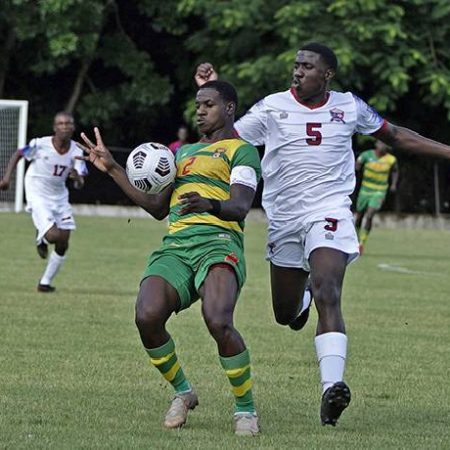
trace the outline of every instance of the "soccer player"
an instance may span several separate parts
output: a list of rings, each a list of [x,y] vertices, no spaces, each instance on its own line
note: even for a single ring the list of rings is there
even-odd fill
[[[334,426],[351,399],[350,389],[343,380],[347,351],[347,338],[341,308],[341,293],[346,266],[358,256],[358,241],[350,209],[350,197],[355,187],[355,165],[351,139],[354,133],[369,134],[396,149],[429,155],[450,158],[450,147],[423,137],[413,131],[387,122],[372,108],[351,92],[329,91],[329,84],[337,72],[338,61],[333,51],[321,43],[309,43],[299,49],[294,62],[291,85],[288,90],[267,96],[254,105],[247,114],[235,123],[235,129],[241,138],[255,145],[265,145],[265,154],[261,164],[264,187],[262,203],[269,221],[267,255],[270,262],[272,301],[276,322],[299,331],[308,319],[311,296],[304,290],[308,275],[319,318],[316,332],[315,345],[322,383],[321,422]],[[198,66],[195,78],[198,85],[218,77],[211,64],[205,63]]]
[[[396,192],[398,180],[398,166],[396,157],[388,152],[389,147],[384,142],[377,140],[375,144],[375,149],[362,152],[357,159],[356,164],[356,171],[363,169],[363,175],[361,185],[357,199],[356,205],[355,224],[359,239],[359,248],[360,254],[362,254],[372,226],[372,220],[375,215],[381,208],[385,200],[388,189],[392,192]],[[364,227],[361,229],[363,220],[364,218]],[[389,186],[389,178],[392,179]]]
[[[83,153],[71,139],[75,129],[74,118],[69,112],[58,112],[54,118],[53,127],[54,135],[32,139],[28,145],[16,151],[11,157],[4,175],[0,183],[0,189],[5,190],[9,188],[11,177],[17,164],[22,157],[30,162],[25,177],[25,188],[27,204],[26,210],[31,213],[32,219],[36,230],[36,243],[39,256],[45,260],[48,255],[48,244],[54,244],[54,249],[51,253],[45,270],[37,286],[37,291],[43,293],[50,293],[55,291],[55,287],[50,284],[65,261],[69,244],[70,232],[76,228],[65,180],[69,178],[74,182],[74,188],[81,189],[84,184],[84,178],[87,174],[86,163],[75,158]]]
[[[241,336],[233,325],[233,314],[237,299],[246,277],[243,243],[244,220],[252,204],[260,174],[259,156],[255,148],[234,135],[233,127],[237,96],[234,86],[222,81],[214,81],[204,84],[198,91],[196,98],[196,113],[199,132],[205,136],[199,142],[181,147],[176,154],[177,174],[173,188],[168,188],[156,196],[143,193],[130,184],[123,168],[116,163],[102,141],[99,130],[95,128],[96,144],[82,134],[89,160],[101,170],[108,173],[127,195],[136,203],[157,219],[161,220],[169,214],[169,230],[160,248],[151,255],[141,283],[136,306],[136,323],[144,346],[151,362],[174,389],[175,395],[164,421],[166,428],[178,428],[185,424],[189,410],[194,409],[198,403],[197,397],[178,360],[174,341],[166,329],[166,323],[171,315],[189,307],[200,297],[202,301],[202,314],[209,332],[216,342],[221,364],[231,384],[235,400],[235,434],[240,435],[255,435],[259,432],[258,421],[253,400],[249,353]]]

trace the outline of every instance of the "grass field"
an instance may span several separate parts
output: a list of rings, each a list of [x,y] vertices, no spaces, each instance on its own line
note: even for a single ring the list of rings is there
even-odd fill
[[[78,230],[72,237],[68,261],[54,282],[58,289],[56,294],[37,294],[34,288],[45,265],[34,249],[34,232],[29,216],[3,213],[0,219],[0,449],[173,449],[279,449],[390,448],[427,449],[450,448],[450,302],[450,232],[373,230],[365,256],[349,268],[344,289],[344,310],[349,338],[349,354],[346,380],[352,389],[353,401],[336,428],[321,426],[318,415],[320,394],[318,373],[313,344],[316,315],[315,311],[305,330],[297,333],[276,325],[271,311],[267,265],[264,259],[265,226],[259,223],[248,223],[246,243],[248,279],[237,308],[236,323],[251,351],[255,384],[254,390],[263,433],[258,438],[236,438],[232,432],[232,398],[227,381],[219,365],[214,344],[201,319],[199,305],[171,319],[169,328],[177,344],[180,361],[199,395],[200,405],[190,416],[187,426],[182,431],[167,431],[160,426],[172,392],[154,368],[149,367],[134,325],[134,301],[147,254],[158,246],[165,229],[164,224],[141,219],[78,217]]]

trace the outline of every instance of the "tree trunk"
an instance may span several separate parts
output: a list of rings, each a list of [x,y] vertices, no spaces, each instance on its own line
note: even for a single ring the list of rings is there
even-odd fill
[[[14,30],[11,26],[8,30],[6,38],[3,47],[0,51],[0,98],[2,98],[4,94],[4,90],[10,59],[15,42],[15,35]]]
[[[64,110],[72,114],[79,99],[81,95],[83,85],[89,68],[92,61],[88,60],[83,62],[78,73],[72,92],[72,94],[65,107]]]

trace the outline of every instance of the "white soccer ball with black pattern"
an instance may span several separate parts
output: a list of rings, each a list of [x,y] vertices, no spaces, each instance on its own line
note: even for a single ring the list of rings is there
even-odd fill
[[[149,194],[156,194],[160,192],[175,180],[176,173],[176,169],[174,156],[170,149],[163,145],[158,143],[149,142],[140,145],[129,154],[126,165],[126,173],[131,184],[139,190]]]

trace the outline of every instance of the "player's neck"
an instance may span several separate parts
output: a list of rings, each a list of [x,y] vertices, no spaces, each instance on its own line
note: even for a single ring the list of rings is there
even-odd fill
[[[298,93],[296,89],[292,87],[291,92],[295,99],[301,104],[311,109],[314,109],[322,106],[328,101],[330,94],[328,91],[325,91],[307,98],[303,97]]]
[[[68,153],[66,152],[70,149],[71,139],[65,139],[61,138],[56,135],[55,134],[52,138],[52,143],[56,151],[61,154]]]
[[[205,143],[212,143],[223,140],[230,139],[234,139],[236,138],[236,134],[233,127],[226,126],[226,127],[219,129],[214,131],[209,134],[203,135],[201,139],[200,138],[200,142]]]

